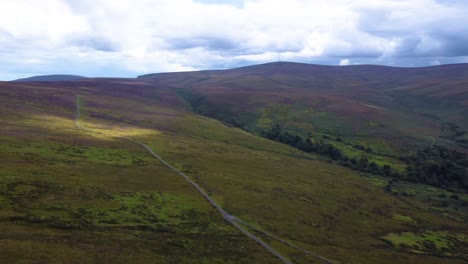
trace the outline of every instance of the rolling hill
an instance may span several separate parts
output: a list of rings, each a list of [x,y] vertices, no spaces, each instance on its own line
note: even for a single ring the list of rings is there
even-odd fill
[[[392,154],[432,144],[432,138],[436,138],[438,144],[466,149],[468,114],[468,64],[447,65],[421,68],[401,68],[365,65],[353,66],[326,66],[295,63],[278,62],[229,70],[180,73],[170,73],[146,75],[138,77],[159,85],[166,85],[178,90],[191,103],[194,110],[198,113],[241,126],[250,131],[257,131],[268,128],[278,122],[293,131],[303,134],[311,133],[326,134],[347,139],[350,143],[376,147],[382,152]]]
[[[50,82],[0,82],[0,253],[0,262],[89,263],[283,263],[277,257],[233,226],[189,183],[131,139],[145,144],[175,169],[186,175],[244,227],[283,255],[292,263],[465,263],[468,259],[468,194],[457,189],[444,189],[357,171],[341,165],[325,156],[307,152],[263,137],[261,132],[278,123],[289,133],[332,144],[349,155],[362,156],[403,170],[406,165],[398,158],[435,144],[465,151],[467,98],[467,65],[455,65],[410,69],[370,66],[337,67],[288,63],[272,63],[229,70],[155,74],[132,79],[90,79]]]
[[[87,77],[75,75],[42,75],[40,76],[34,76],[26,78],[18,79],[11,81],[14,82],[46,82],[65,81],[69,81],[83,79],[87,78]]]

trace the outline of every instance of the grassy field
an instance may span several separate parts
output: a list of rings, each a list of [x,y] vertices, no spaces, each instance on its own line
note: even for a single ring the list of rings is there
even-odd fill
[[[122,137],[130,137],[149,145],[168,162],[191,177],[230,213],[253,226],[272,233],[317,254],[340,263],[466,263],[467,198],[461,194],[445,193],[443,198],[440,190],[402,183],[394,184],[392,191],[385,190],[386,179],[363,175],[284,145],[261,138],[217,121],[188,111],[186,102],[173,90],[150,85],[138,80],[88,80],[84,81],[51,84],[46,87],[29,84],[0,84],[0,109],[2,113],[0,139],[0,262],[107,263],[281,263],[264,249],[229,225],[189,184],[161,164],[138,145],[127,141]],[[296,263],[321,263],[316,259],[262,235],[257,234]],[[74,128],[75,94],[79,94],[82,110],[81,124],[92,131],[86,132]]]

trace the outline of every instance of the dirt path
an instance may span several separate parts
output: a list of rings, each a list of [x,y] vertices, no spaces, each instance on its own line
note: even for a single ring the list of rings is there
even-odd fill
[[[174,167],[164,160],[149,147],[145,144],[127,137],[122,137],[125,139],[134,143],[138,144],[144,148],[153,156],[163,164],[177,174],[182,177],[196,189],[221,215],[224,219],[230,223],[247,236],[259,244],[286,264],[293,264],[293,263],[261,239],[250,232],[241,225],[243,225],[262,233],[295,249],[301,251],[322,261],[328,264],[335,264],[334,262],[297,246],[277,236],[253,226],[228,213],[201,188],[198,184],[193,181],[185,174]],[[75,125],[79,130],[86,131],[90,131],[79,124],[80,114],[79,96],[76,94],[76,116],[74,120]]]
[[[273,234],[266,231],[262,230],[259,228],[245,222],[233,216],[235,218],[234,220],[242,224],[243,225],[248,227],[274,239],[290,247],[300,251],[306,254],[316,258],[327,264],[335,264],[337,263],[333,261],[318,255],[314,253],[300,247]]]
[[[125,137],[123,138],[142,146],[156,158],[167,167],[176,173],[181,176],[194,187],[195,187],[200,194],[221,214],[223,218],[233,225],[243,233],[255,241],[262,246],[271,253],[277,257],[285,263],[291,264],[293,263],[270,246],[260,238],[251,233],[237,222],[239,220],[228,213],[217,203],[196,183],[193,181],[186,175],[168,163],[155,153],[154,153],[152,149],[145,144],[135,140]]]

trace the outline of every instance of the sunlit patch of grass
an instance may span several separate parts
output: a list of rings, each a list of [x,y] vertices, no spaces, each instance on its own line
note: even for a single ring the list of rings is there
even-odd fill
[[[74,124],[72,119],[63,117],[64,116],[56,116],[48,114],[44,114],[40,115],[32,115],[27,119],[23,120],[23,124],[28,124],[32,126],[47,126],[48,128],[53,130],[69,128],[74,128]]]
[[[107,140],[114,138],[134,137],[149,136],[158,136],[162,133],[155,129],[150,129],[133,126],[127,125],[104,125],[101,123],[94,121],[80,121],[80,125],[85,128],[85,132],[89,133],[89,135],[100,139]]]
[[[386,179],[379,177],[365,177],[370,180],[372,184],[373,184],[380,187],[385,187],[388,183],[388,179]]]
[[[412,217],[404,215],[398,214],[394,214],[392,217],[393,219],[404,222],[409,223],[415,223],[415,221]]]
[[[145,136],[156,136],[162,134],[158,130],[145,128],[127,124],[120,123],[110,122],[104,119],[91,118],[86,110],[87,110],[87,102],[83,96],[79,96],[77,99],[77,103],[79,104],[80,118],[76,121],[78,126],[77,129],[81,129],[91,135],[100,139],[107,140],[114,138],[136,137],[144,135]]]

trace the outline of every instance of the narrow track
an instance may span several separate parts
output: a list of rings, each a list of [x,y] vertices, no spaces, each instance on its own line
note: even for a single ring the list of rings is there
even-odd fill
[[[223,218],[234,226],[244,234],[259,244],[283,262],[287,264],[293,264],[290,260],[286,258],[260,238],[256,236],[243,227],[242,225],[246,226],[287,245],[295,249],[310,255],[328,264],[336,264],[332,261],[301,248],[279,237],[268,232],[264,231],[241,220],[225,211],[222,207],[207,194],[201,187],[182,172],[177,169],[164,160],[149,147],[148,145],[127,137],[120,137],[122,138],[139,145],[146,149],[149,153],[157,159],[163,164],[177,174],[182,177],[196,189],[217,211],[221,214]],[[76,116],[74,120],[74,123],[77,128],[82,131],[90,131],[79,124],[80,116],[80,111],[79,96],[76,94]]]
[[[300,251],[306,254],[316,258],[321,261],[328,264],[335,264],[338,262],[335,262],[324,257],[318,255],[312,252],[295,245],[290,242],[279,237],[269,232],[263,230],[250,224],[243,221],[233,216],[235,218],[234,220],[242,224],[243,225],[248,227],[274,239],[290,247]]]
[[[80,115],[80,111],[79,96],[77,95],[75,95],[76,99],[76,115],[74,121],[75,126],[80,130],[84,131],[85,130],[79,123]]]
[[[285,263],[288,264],[293,264],[293,263],[270,246],[260,238],[251,233],[246,229],[239,224],[240,223],[238,219],[228,213],[217,203],[196,183],[193,181],[186,175],[168,163],[164,160],[158,155],[149,147],[147,145],[135,140],[125,137],[123,138],[140,145],[143,147],[167,167],[176,173],[181,176],[196,189],[222,216],[226,220],[238,229],[247,236],[255,241],[262,246],[267,250]]]

